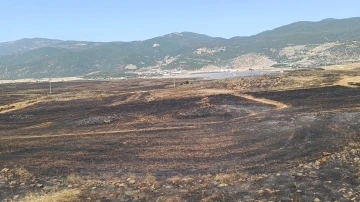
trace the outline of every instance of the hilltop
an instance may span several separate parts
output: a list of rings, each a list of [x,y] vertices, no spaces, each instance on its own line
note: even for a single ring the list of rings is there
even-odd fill
[[[319,66],[356,62],[360,61],[360,18],[351,18],[347,19],[327,19],[317,22],[298,22],[246,37],[235,37],[227,39],[189,32],[173,33],[143,41],[123,42],[106,42],[68,41],[38,38],[30,39],[23,39],[11,42],[0,43],[0,79],[36,78],[51,77],[90,76],[121,76],[127,73],[161,74],[168,70],[192,70],[205,69],[211,67],[212,70],[223,69],[235,69],[239,70],[258,69],[264,69],[280,67],[303,68],[311,68]]]

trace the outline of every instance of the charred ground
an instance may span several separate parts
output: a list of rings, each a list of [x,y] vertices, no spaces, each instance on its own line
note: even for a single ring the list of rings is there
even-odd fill
[[[302,75],[270,76],[228,80],[223,81],[179,80],[177,88],[172,88],[172,80],[162,80],[90,81],[53,83],[53,95],[48,95],[48,83],[24,84],[6,84],[0,86],[0,105],[0,166],[5,168],[0,176],[0,187],[5,191],[0,194],[0,200],[19,200],[28,192],[47,193],[62,190],[80,189],[79,201],[209,201],[298,200],[348,200],[358,197],[356,189],[360,182],[357,178],[357,165],[354,160],[360,150],[358,146],[360,130],[360,88],[334,85],[345,76],[357,76],[356,72],[322,72],[297,72]],[[303,85],[304,79],[295,80],[305,74],[316,75],[311,86]],[[19,169],[29,172],[28,178],[19,174]],[[75,183],[66,176],[77,176]],[[337,189],[338,192],[329,192],[328,189]],[[342,175],[347,172],[347,179]],[[352,192],[349,197],[344,195]]]

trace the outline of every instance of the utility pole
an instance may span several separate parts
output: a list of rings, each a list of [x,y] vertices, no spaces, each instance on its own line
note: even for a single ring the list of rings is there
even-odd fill
[[[49,79],[49,90],[50,94],[52,94],[52,90],[51,81],[51,76]]]

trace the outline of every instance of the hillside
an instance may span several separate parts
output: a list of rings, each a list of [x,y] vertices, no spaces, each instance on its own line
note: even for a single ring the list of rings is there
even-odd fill
[[[134,72],[161,73],[167,70],[192,70],[210,67],[217,69],[239,69],[281,67],[311,67],[360,61],[360,18],[350,18],[348,19],[326,19],[319,22],[298,22],[260,33],[256,35],[247,37],[235,37],[230,39],[218,38],[190,32],[174,33],[143,41],[125,42],[111,42],[105,43],[55,40],[51,39],[23,39],[11,42],[0,43],[0,79],[33,78],[95,75],[121,75],[127,72]]]
[[[1,43],[0,44],[0,56],[27,52],[38,48],[50,46],[54,45],[62,41],[61,40],[45,39],[39,38],[29,39],[25,38],[20,40]]]

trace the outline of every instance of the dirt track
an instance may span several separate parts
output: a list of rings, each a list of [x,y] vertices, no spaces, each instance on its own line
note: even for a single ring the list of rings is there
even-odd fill
[[[250,100],[261,103],[275,106],[278,110],[280,110],[289,107],[289,106],[283,103],[276,101],[268,99],[262,98],[257,98],[248,94],[241,94],[234,90],[215,89],[208,89],[204,90],[199,90],[206,93],[205,94],[211,95],[228,94],[236,96]]]
[[[348,84],[352,82],[356,83],[360,83],[360,76],[355,76],[357,77],[345,77],[340,80],[334,84],[337,85],[349,87],[351,87],[355,88],[356,86]]]

